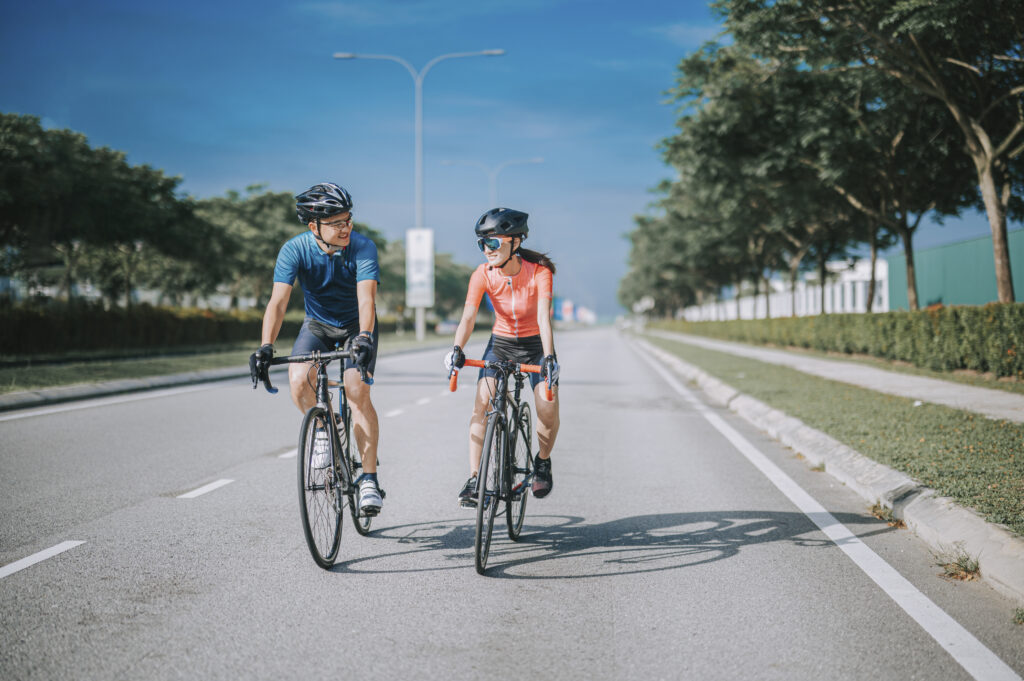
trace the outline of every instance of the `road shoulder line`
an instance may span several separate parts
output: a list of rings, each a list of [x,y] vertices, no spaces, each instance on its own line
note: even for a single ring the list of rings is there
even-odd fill
[[[1001,593],[1024,604],[1024,541],[1008,530],[985,520],[977,513],[943,497],[904,474],[872,460],[824,433],[731,387],[681,359],[641,339],[636,340],[645,350],[684,379],[696,383],[713,403],[731,410],[768,435],[801,454],[813,465],[825,464],[825,471],[860,495],[869,504],[878,503],[888,508],[935,551],[946,552],[959,545],[969,554],[978,558],[983,579]]]

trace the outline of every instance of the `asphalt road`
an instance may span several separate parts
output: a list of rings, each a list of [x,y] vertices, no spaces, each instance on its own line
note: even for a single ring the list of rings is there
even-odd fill
[[[329,572],[315,566],[304,543],[298,514],[294,457],[300,416],[283,392],[273,397],[238,380],[61,406],[54,412],[0,420],[0,591],[0,679],[268,679],[325,677],[435,679],[491,678],[630,679],[927,679],[1014,678],[1024,672],[1024,627],[1011,623],[1015,605],[983,584],[947,581],[920,540],[871,517],[859,498],[726,411],[704,406],[648,363],[625,338],[608,329],[560,334],[562,429],[554,454],[555,489],[549,499],[529,501],[522,542],[512,543],[496,528],[487,577],[473,569],[473,514],[458,507],[455,498],[467,474],[466,437],[474,378],[467,371],[457,394],[447,392],[440,351],[381,357],[373,394],[382,423],[381,479],[389,497],[370,537],[359,537],[346,518],[339,563]],[[68,541],[84,542],[15,572],[18,561]],[[782,478],[827,510],[809,512],[780,489]],[[886,568],[905,581],[892,596],[892,578],[877,577]],[[226,479],[214,490],[188,499],[180,496]],[[910,612],[906,598],[932,605]],[[834,542],[837,526],[853,534]]]

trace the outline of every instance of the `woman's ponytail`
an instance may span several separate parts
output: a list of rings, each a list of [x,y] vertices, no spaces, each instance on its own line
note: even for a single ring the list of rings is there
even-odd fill
[[[546,253],[542,253],[520,247],[517,252],[524,260],[544,267],[550,270],[553,276],[556,271],[555,265]]]

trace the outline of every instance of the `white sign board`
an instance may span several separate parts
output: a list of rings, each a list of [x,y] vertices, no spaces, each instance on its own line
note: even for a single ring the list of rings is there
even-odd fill
[[[433,231],[429,229],[412,229],[406,231],[406,306],[410,308],[429,308],[434,306],[434,260]]]

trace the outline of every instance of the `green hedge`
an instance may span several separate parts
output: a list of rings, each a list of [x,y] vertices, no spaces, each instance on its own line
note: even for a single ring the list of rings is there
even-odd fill
[[[915,312],[899,311],[876,314],[832,314],[819,316],[713,322],[651,321],[651,327],[756,344],[772,344],[846,353],[866,354],[893,360],[902,360],[918,366],[941,371],[968,369],[1024,379],[1024,303],[992,303],[984,306],[939,306]]]
[[[213,346],[245,342],[258,343],[262,326],[263,310],[219,311],[158,307],[142,304],[133,307],[131,311],[118,308],[105,310],[102,306],[82,303],[71,305],[0,305],[0,354],[21,356],[32,355],[48,355],[86,351],[112,351],[191,346]],[[283,337],[295,337],[302,320],[286,319],[279,334]],[[381,332],[394,331],[395,320],[380,319]]]

